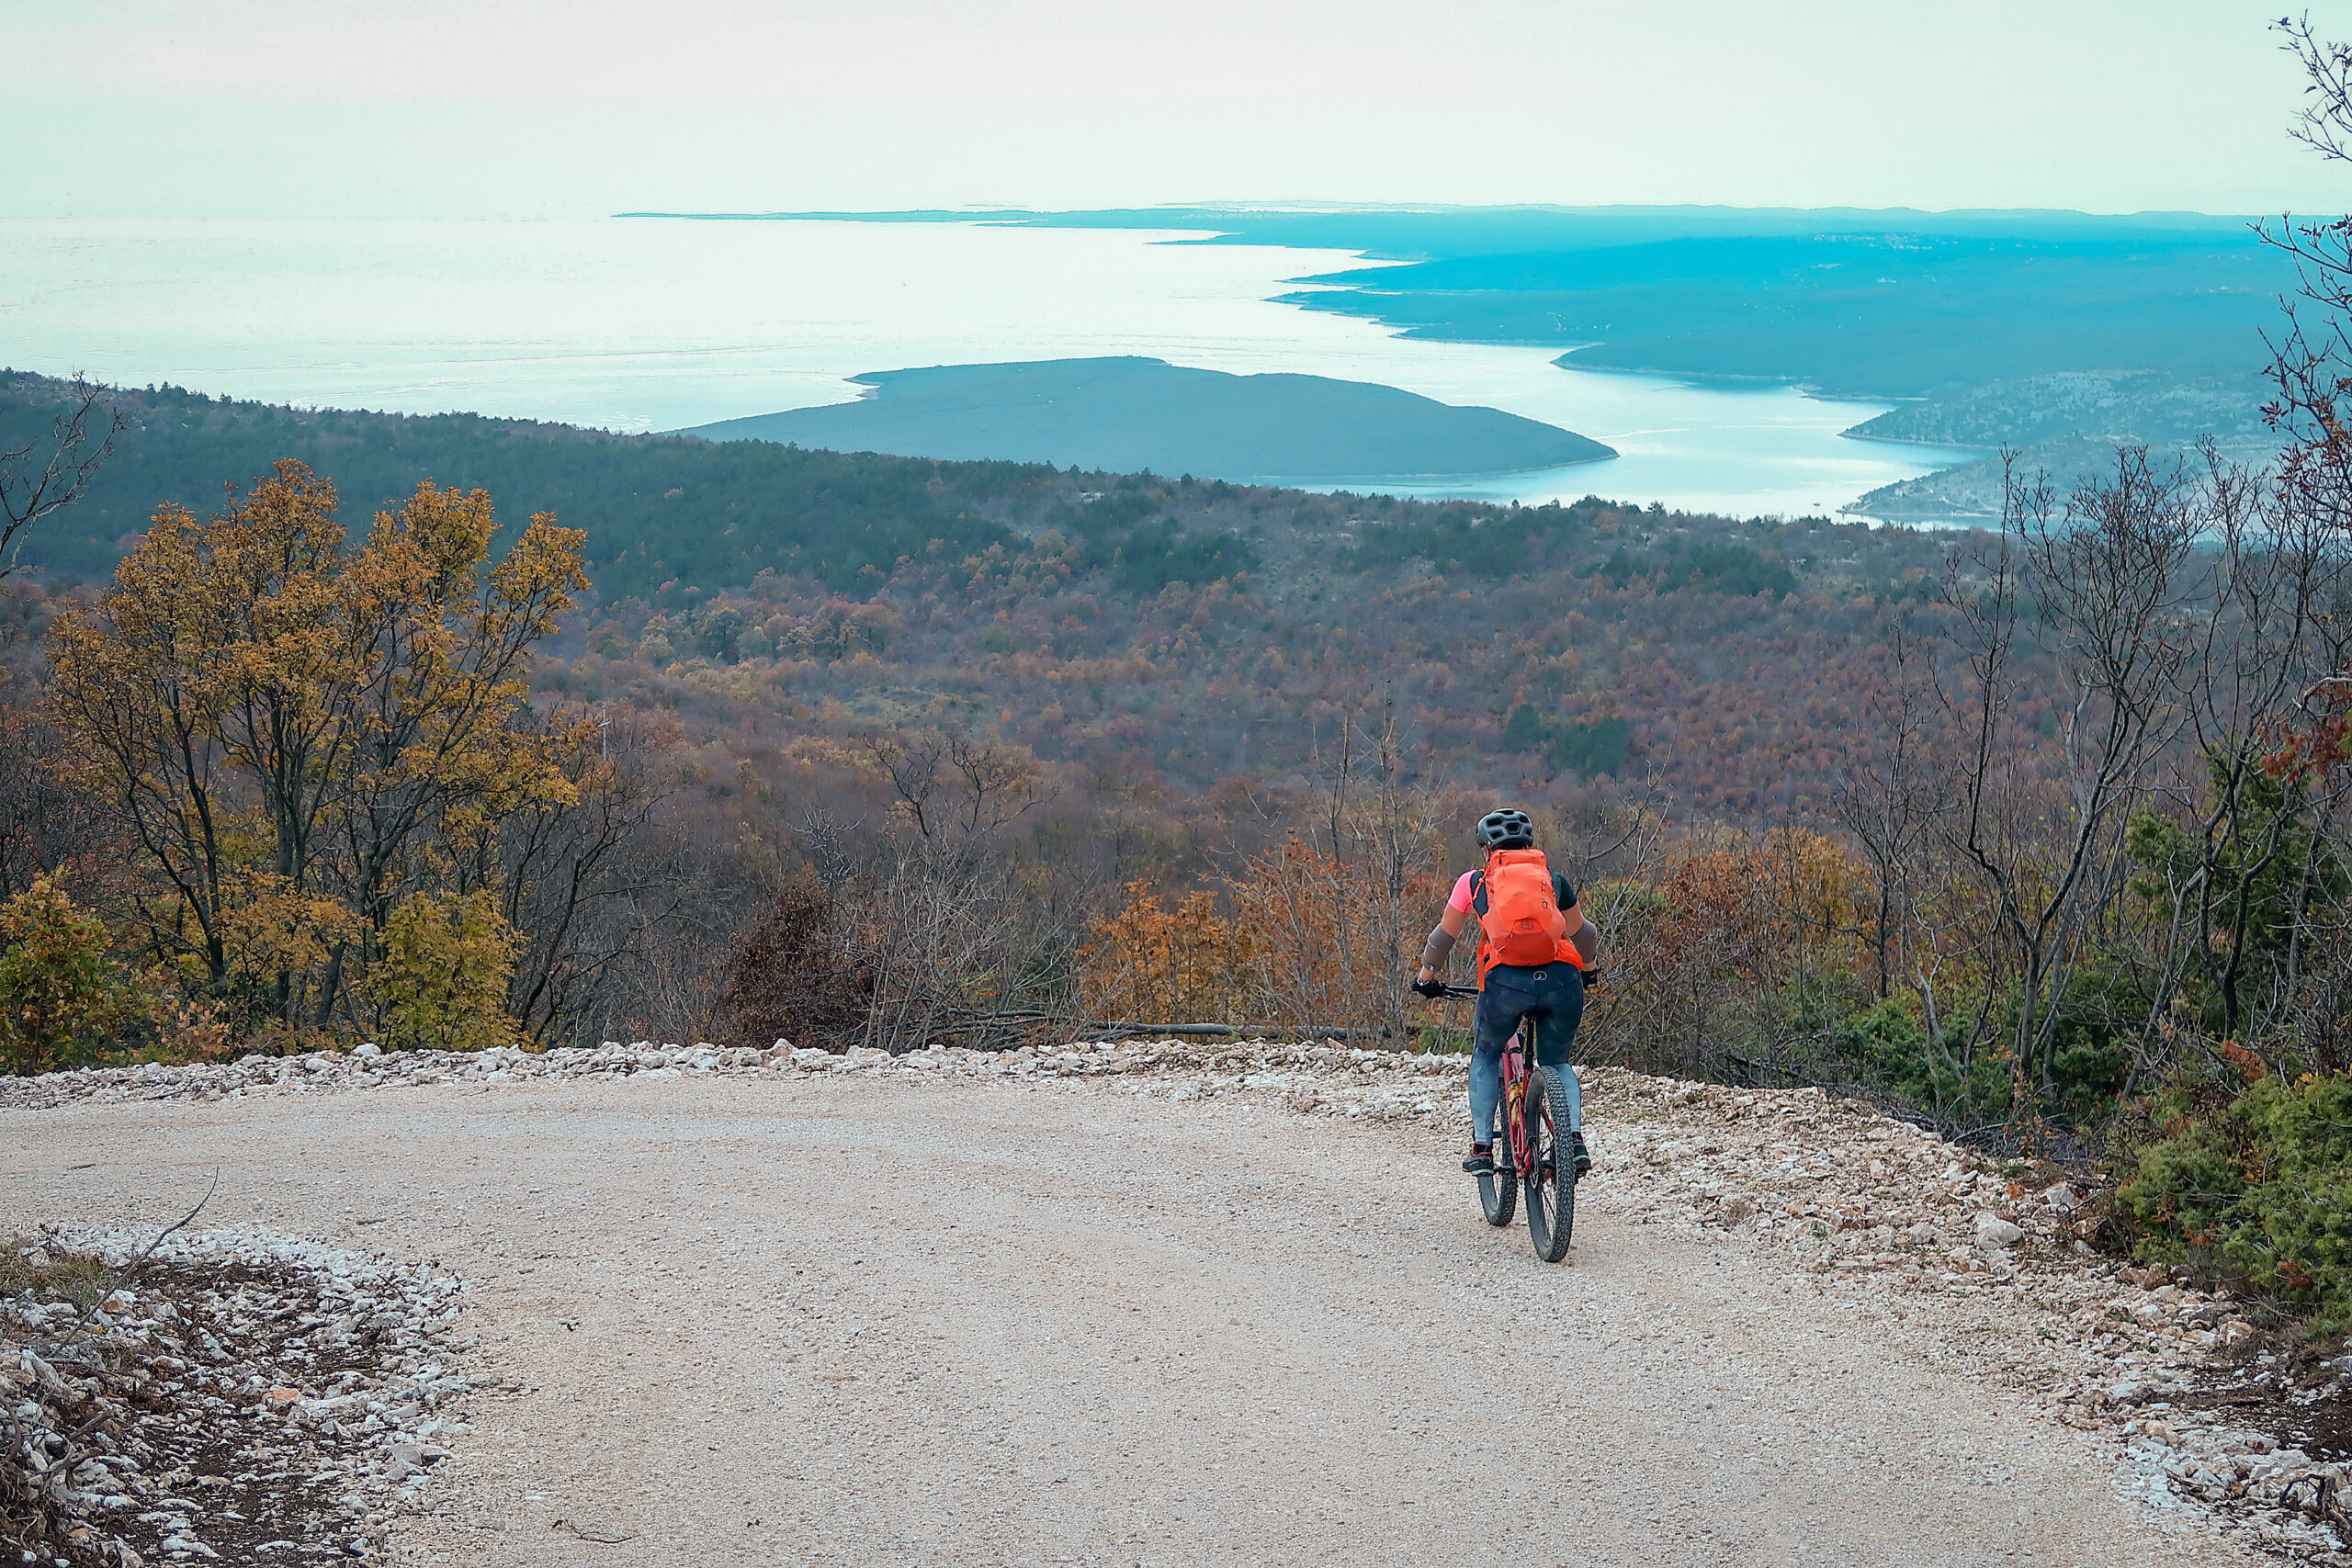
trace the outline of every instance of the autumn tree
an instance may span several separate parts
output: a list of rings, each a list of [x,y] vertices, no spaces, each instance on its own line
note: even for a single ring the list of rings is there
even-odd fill
[[[1227,881],[1238,916],[1261,955],[1254,968],[1258,1015],[1293,1029],[1341,1028],[1400,1042],[1409,1037],[1410,958],[1442,886],[1438,792],[1420,767],[1392,703],[1384,703],[1373,725],[1353,710],[1343,711],[1322,770],[1326,777],[1312,816],[1281,843],[1254,857]]]
[[[475,1050],[512,1044],[519,1033],[505,1005],[518,943],[488,889],[463,894],[413,893],[395,906],[382,933],[385,961],[371,967],[364,984],[369,998],[380,1010],[375,1032],[386,1044],[450,1050]]]
[[[1241,1023],[1249,1021],[1249,1006],[1261,993],[1261,953],[1248,927],[1219,915],[1216,892],[1197,888],[1167,908],[1142,881],[1128,884],[1122,907],[1100,919],[1089,942],[1077,953],[1081,1003],[1089,1019],[1117,1023]]]
[[[1882,999],[1889,996],[1903,969],[1903,937],[1909,926],[1932,820],[1939,808],[1941,785],[1926,732],[1928,699],[1926,653],[1906,616],[1890,626],[1886,642],[1887,668],[1883,686],[1871,694],[1867,711],[1871,756],[1837,780],[1832,801],[1838,819],[1860,849],[1868,867],[1870,889],[1862,925],[1873,962],[1875,995]]]
[[[2062,506],[2040,479],[2012,480],[1999,535],[1954,560],[1941,594],[1953,626],[1956,673],[1942,694],[1955,755],[1949,761],[1952,797],[1937,822],[1942,848],[1979,888],[1991,961],[1972,1044],[2007,1052],[2020,1086],[2052,1090],[2067,990],[2089,955],[2091,939],[2125,885],[2122,829],[2185,724],[2186,640],[2205,580],[2196,546],[2213,523],[2214,492],[2138,448],[2122,449],[2112,479],[2086,482]],[[2027,743],[2017,714],[2030,663],[2049,671],[2060,703],[2054,744],[2047,751]],[[2003,990],[2013,1004],[1993,1005]]]
[[[1010,855],[1006,829],[1050,795],[1031,754],[993,740],[937,732],[873,736],[865,748],[907,833],[881,836],[865,862],[834,895],[849,966],[871,979],[864,1043],[896,1051],[945,1038],[966,1043],[1009,1044],[1068,1020],[1071,997],[1069,962],[1075,909],[1054,905],[1035,867]]]
[[[52,728],[26,708],[0,707],[0,898],[10,897],[30,886],[35,880],[69,863],[88,863],[106,844],[106,827],[92,801],[59,776],[59,739]]]
[[[581,534],[537,514],[502,556],[491,497],[424,484],[354,548],[339,524],[334,487],[300,463],[287,462],[207,522],[166,505],[94,609],[63,615],[51,630],[49,716],[69,741],[68,774],[104,807],[153,879],[141,909],[146,942],[212,997],[237,998],[288,1035],[334,1023],[368,1029],[381,1014],[383,986],[358,984],[375,967],[432,946],[388,940],[402,901],[452,890],[519,813],[577,801],[578,787],[546,739],[521,732],[530,655],[582,587]]]
[[[461,865],[461,885],[495,892],[501,919],[518,940],[505,1008],[531,1040],[551,1045],[585,1021],[622,969],[639,954],[647,926],[668,923],[687,896],[680,852],[655,840],[652,817],[667,795],[629,725],[616,745],[613,724],[577,713],[548,715],[517,728],[562,787],[534,787],[496,818],[496,832],[469,835],[472,856]]]

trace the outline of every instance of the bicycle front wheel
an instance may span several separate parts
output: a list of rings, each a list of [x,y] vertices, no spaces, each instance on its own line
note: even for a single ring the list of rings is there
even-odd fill
[[[1557,1068],[1537,1065],[1530,1077],[1525,1104],[1527,1136],[1534,1159],[1524,1181],[1527,1224],[1534,1249],[1542,1260],[1552,1264],[1563,1259],[1570,1248],[1574,1216],[1575,1173],[1570,1163],[1568,1098]]]

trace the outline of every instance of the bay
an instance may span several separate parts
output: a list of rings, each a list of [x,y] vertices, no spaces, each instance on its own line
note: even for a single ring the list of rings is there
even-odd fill
[[[167,382],[242,399],[419,413],[464,411],[640,432],[854,399],[850,375],[909,367],[1134,354],[1229,372],[1288,371],[1383,383],[1450,402],[1490,406],[1566,426],[1618,448],[1618,459],[1405,489],[1535,502],[1591,494],[1745,515],[1831,513],[1871,489],[1959,461],[1951,451],[1853,440],[1838,434],[1887,405],[1811,399],[1788,387],[1702,385],[1555,366],[1555,348],[1411,340],[1362,319],[1272,303],[1300,277],[1363,264],[1347,252],[1201,243],[1186,233],[932,223],[605,219],[580,220],[0,220],[0,357],[15,367],[139,385]]]

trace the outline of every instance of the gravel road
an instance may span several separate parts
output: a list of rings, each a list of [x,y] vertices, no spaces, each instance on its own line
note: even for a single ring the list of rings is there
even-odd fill
[[[2256,1561],[2198,1527],[2158,1530],[2095,1447],[1965,1371],[1893,1300],[1849,1302],[1779,1280],[1730,1246],[1589,1214],[1568,1265],[1537,1264],[1520,1228],[1492,1232],[1433,1135],[1235,1103],[1148,1103],[1119,1080],[888,1084],[817,1078],[498,1084],[199,1103],[86,1105],[0,1118],[0,1227],[175,1217],[221,1168],[207,1224],[253,1223],[453,1268],[477,1283],[465,1315],[483,1371],[517,1375],[535,1392],[480,1405],[422,1517],[396,1532],[408,1562],[500,1565],[969,1563],[1211,1564],[2224,1564]]]

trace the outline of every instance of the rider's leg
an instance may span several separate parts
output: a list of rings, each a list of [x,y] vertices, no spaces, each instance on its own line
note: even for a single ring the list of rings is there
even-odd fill
[[[1544,1010],[1538,1032],[1538,1061],[1559,1069],[1568,1098],[1569,1129],[1572,1134],[1581,1132],[1581,1085],[1570,1059],[1584,1002],[1581,974],[1568,966],[1546,972],[1553,981],[1543,993]]]
[[[1501,1094],[1499,1053],[1474,1049],[1469,1067],[1468,1087],[1471,1108],[1473,1143],[1479,1145],[1490,1145]]]
[[[1491,985],[1480,992],[1474,1014],[1474,1046],[1468,1074],[1474,1142],[1482,1145],[1491,1143],[1502,1091],[1500,1056],[1504,1046],[1517,1028],[1520,1015],[1516,992],[1506,997],[1506,988]]]

